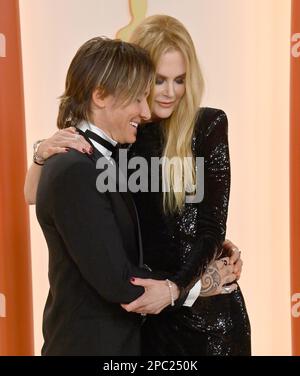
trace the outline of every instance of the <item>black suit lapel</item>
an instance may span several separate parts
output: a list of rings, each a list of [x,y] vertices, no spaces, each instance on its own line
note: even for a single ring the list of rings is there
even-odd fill
[[[119,192],[123,199],[129,211],[134,224],[137,241],[137,243],[139,251],[139,266],[143,266],[143,251],[141,233],[139,219],[136,207],[132,197],[130,193],[128,192]]]
[[[120,195],[125,203],[130,215],[135,231],[139,253],[139,266],[143,266],[143,250],[141,234],[140,225],[137,210],[135,204],[131,195],[129,192],[119,192],[119,177],[117,173],[116,178],[116,185],[117,191],[116,193]],[[84,132],[77,128],[77,130],[86,140],[93,148],[93,153],[87,155],[96,165],[98,158],[104,157],[102,153],[97,150],[94,146],[91,141]],[[114,214],[118,215],[118,211]],[[122,221],[119,222],[122,223]]]

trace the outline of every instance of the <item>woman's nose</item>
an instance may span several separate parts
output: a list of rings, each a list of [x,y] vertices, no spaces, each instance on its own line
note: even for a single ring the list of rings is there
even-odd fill
[[[174,97],[174,93],[175,93],[173,82],[169,82],[171,83],[167,83],[166,87],[165,92],[168,97]]]

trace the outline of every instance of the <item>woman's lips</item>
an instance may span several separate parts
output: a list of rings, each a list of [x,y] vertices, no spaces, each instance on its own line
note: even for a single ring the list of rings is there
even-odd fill
[[[175,102],[163,102],[158,101],[156,102],[160,105],[159,106],[166,108],[169,108],[173,106]]]

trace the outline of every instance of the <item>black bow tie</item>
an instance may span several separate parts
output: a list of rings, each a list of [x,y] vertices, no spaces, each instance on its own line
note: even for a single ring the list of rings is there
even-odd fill
[[[100,136],[93,132],[88,129],[88,130],[85,131],[85,135],[89,138],[95,141],[100,144],[112,153],[111,157],[117,162],[118,162],[119,156],[119,150],[121,146],[121,144],[117,143],[115,146],[113,145],[108,141],[104,139]]]

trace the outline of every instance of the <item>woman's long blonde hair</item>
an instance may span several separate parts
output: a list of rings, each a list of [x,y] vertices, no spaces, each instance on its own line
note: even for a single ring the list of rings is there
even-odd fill
[[[186,194],[196,183],[195,161],[192,152],[192,142],[193,134],[196,118],[203,93],[204,83],[193,42],[188,32],[181,22],[172,17],[164,15],[155,15],[146,18],[134,31],[129,41],[134,43],[145,49],[149,54],[156,67],[160,58],[164,53],[174,50],[181,52],[184,58],[186,66],[186,75],[185,82],[186,88],[185,93],[178,106],[169,118],[161,120],[163,124],[164,142],[163,157],[165,157],[170,161],[174,156],[181,163],[165,164],[163,169],[166,182],[170,188],[169,192],[164,192],[163,197],[163,205],[165,212],[175,213],[181,210],[184,206]],[[153,102],[153,89],[150,95],[150,106]],[[181,182],[181,189],[176,191],[177,182]],[[190,157],[191,163],[185,163],[185,157]]]

